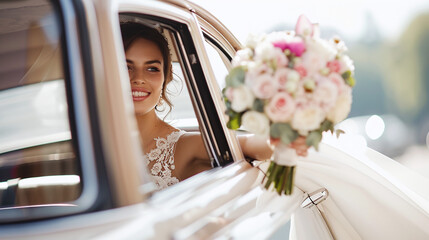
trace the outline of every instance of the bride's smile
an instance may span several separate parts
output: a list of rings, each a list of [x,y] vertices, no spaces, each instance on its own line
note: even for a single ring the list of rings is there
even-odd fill
[[[141,88],[133,87],[132,90],[133,101],[142,101],[149,97],[150,93],[149,91],[143,88]]]

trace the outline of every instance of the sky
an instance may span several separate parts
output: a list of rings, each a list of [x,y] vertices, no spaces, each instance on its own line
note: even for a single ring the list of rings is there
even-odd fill
[[[375,26],[379,30],[381,37],[393,40],[397,38],[411,21],[415,17],[420,13],[429,12],[429,0],[322,0],[303,0],[297,1],[280,0],[191,0],[204,8],[210,12],[228,27],[242,43],[250,33],[254,33],[269,32],[274,26],[283,25],[294,26],[300,14],[304,14],[314,23],[319,23],[321,29],[326,28],[331,28],[337,31],[341,38],[354,39],[361,38],[367,25],[367,19],[371,17]]]

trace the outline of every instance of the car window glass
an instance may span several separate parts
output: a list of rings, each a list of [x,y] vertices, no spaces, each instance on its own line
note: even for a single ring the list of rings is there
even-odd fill
[[[219,88],[222,89],[225,87],[225,77],[227,76],[228,72],[228,68],[226,64],[227,59],[225,55],[215,46],[213,44],[209,39],[206,39],[205,44],[210,63],[215,75]]]
[[[185,82],[185,80],[180,63],[178,62],[173,62],[173,80],[167,87],[170,98],[174,101],[174,106],[169,113],[167,109],[163,111],[157,112],[159,117],[175,127],[182,129],[198,129],[198,123]]]
[[[57,204],[70,204],[80,196],[82,190],[80,165],[77,159],[71,136],[63,64],[60,21],[53,7],[49,1],[1,1],[0,6],[1,23],[0,28],[0,209],[20,208],[34,206],[53,206]]]

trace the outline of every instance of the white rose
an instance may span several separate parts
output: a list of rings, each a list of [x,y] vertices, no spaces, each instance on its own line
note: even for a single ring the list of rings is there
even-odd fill
[[[288,32],[282,31],[278,31],[276,32],[272,32],[266,36],[266,40],[270,42],[287,41],[292,41],[293,37],[293,35],[286,33]]]
[[[267,41],[263,41],[256,46],[255,51],[255,57],[254,55],[255,60],[259,60],[265,62],[265,61],[269,61],[273,59],[275,59],[276,54],[276,50],[279,50],[275,48],[272,43]]]
[[[232,89],[232,92],[231,107],[235,112],[241,112],[247,109],[252,107],[254,100],[254,96],[252,93],[246,86],[243,85]]]
[[[335,124],[345,119],[348,115],[351,109],[352,99],[351,92],[349,91],[345,91],[340,95],[339,95],[337,99],[334,107],[329,111],[327,115],[327,119],[331,121]]]
[[[254,95],[258,98],[263,99],[267,99],[272,97],[278,90],[278,84],[275,80],[271,74],[269,74],[265,73],[255,77],[252,81],[251,88]]]
[[[338,72],[342,73],[347,72],[345,71],[350,70],[352,72],[353,72],[355,68],[353,62],[353,61],[350,57],[346,55],[342,55],[339,59],[340,65],[340,71]]]
[[[329,42],[335,49],[337,49],[340,54],[347,51],[349,49],[346,46],[344,41],[343,41],[338,37],[334,37],[330,39]]]
[[[261,35],[249,34],[246,40],[245,45],[245,46],[254,50],[257,45],[257,44],[265,38],[265,35]]]
[[[269,124],[269,120],[265,115],[265,114],[255,111],[247,111],[247,112],[243,114],[242,119],[241,119],[243,127],[248,131],[256,134],[264,136],[268,136],[269,134],[269,130],[270,126]]]
[[[243,48],[245,49],[238,50],[236,53],[236,54],[232,60],[232,63],[233,67],[239,66],[240,65],[245,65],[251,60],[253,56],[253,52],[252,50],[248,48]]]
[[[288,74],[288,77],[287,77],[289,81],[291,81],[298,82],[300,79],[300,75],[297,71],[293,70],[290,70]]]
[[[285,86],[285,90],[291,94],[297,92],[299,85],[300,75],[297,71],[289,69],[287,77],[287,82]]]
[[[325,118],[325,113],[321,108],[314,104],[313,104],[297,108],[293,116],[291,124],[294,129],[300,131],[298,132],[305,135],[310,131],[315,130],[319,128],[321,123]]]

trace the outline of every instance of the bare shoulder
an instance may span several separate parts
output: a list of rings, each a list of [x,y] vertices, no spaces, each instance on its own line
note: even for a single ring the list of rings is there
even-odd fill
[[[211,169],[211,162],[208,154],[205,147],[204,142],[200,133],[198,132],[188,132],[183,135],[179,139],[176,146],[175,159],[177,174],[181,180],[185,179],[202,171],[206,170]]]
[[[203,140],[201,134],[198,132],[187,132],[181,136],[177,143],[177,150],[175,151],[180,151],[182,154],[187,153],[188,156],[189,154],[189,158],[201,158],[201,156],[205,156],[207,154],[205,149]],[[201,154],[202,150],[204,150],[204,155]]]
[[[200,132],[185,132],[187,133],[183,134],[179,140],[183,142],[184,142],[201,141],[202,143],[202,137]]]

